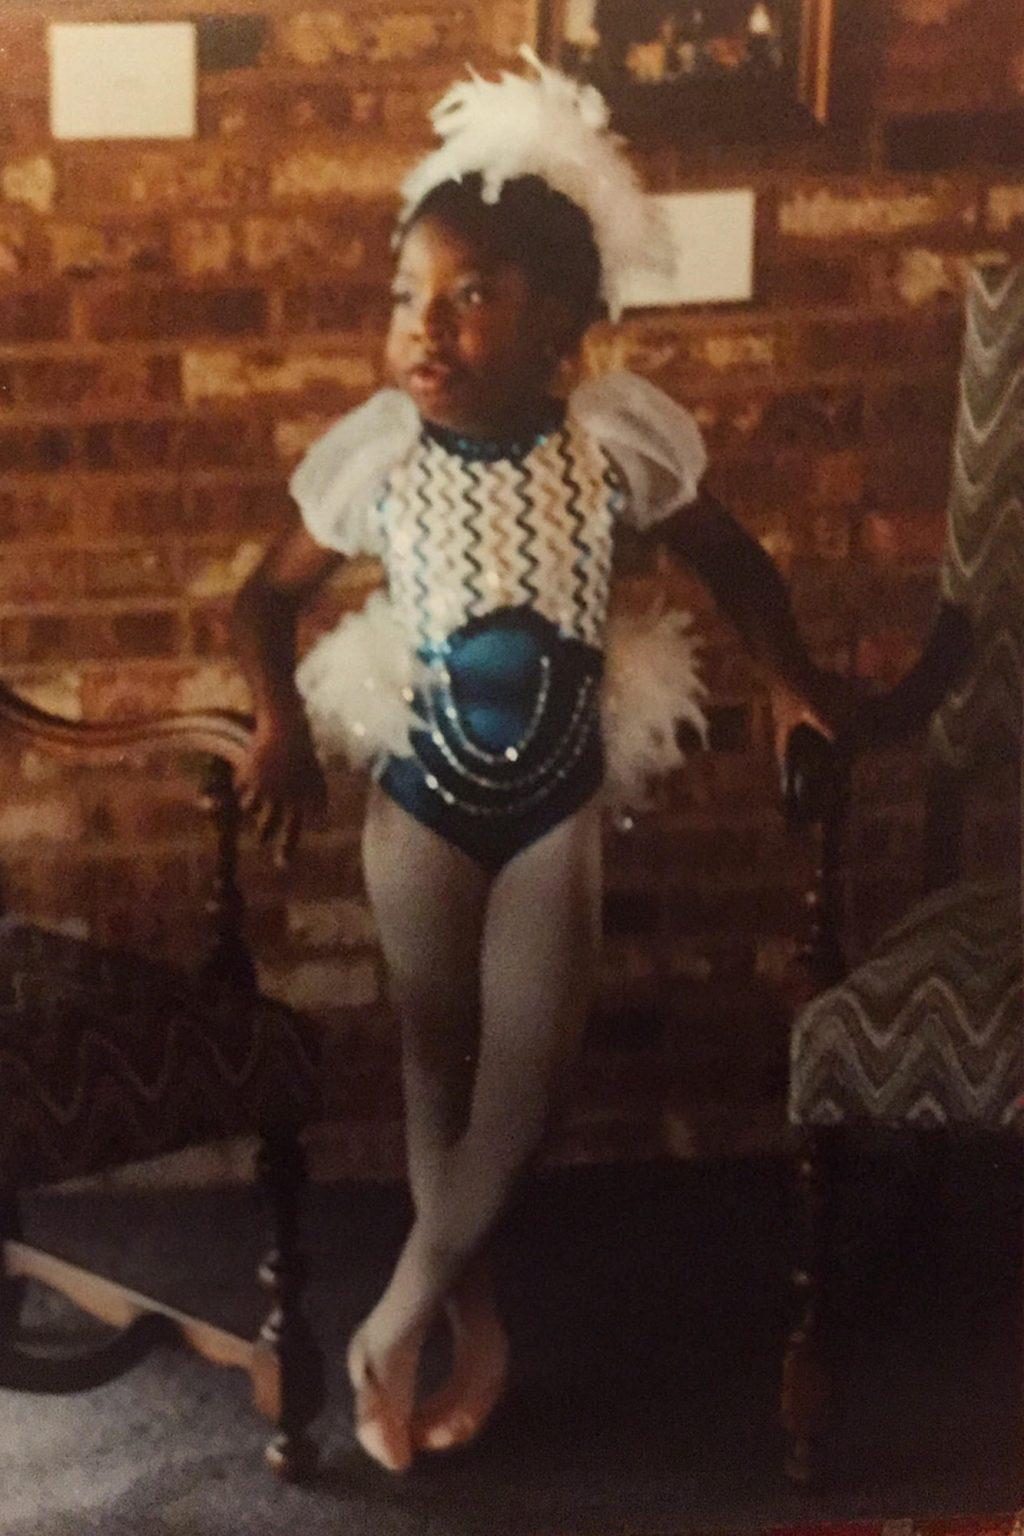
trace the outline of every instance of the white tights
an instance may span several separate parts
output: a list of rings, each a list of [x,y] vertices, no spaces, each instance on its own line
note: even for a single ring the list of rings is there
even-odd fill
[[[600,812],[596,799],[515,856],[495,877],[410,815],[373,785],[364,834],[365,875],[401,1024],[409,1174],[416,1218],[387,1287],[362,1330],[370,1354],[379,1357],[421,1335],[447,1294],[478,1255],[518,1175],[541,1144],[582,1033],[593,994],[600,930],[601,871]]]

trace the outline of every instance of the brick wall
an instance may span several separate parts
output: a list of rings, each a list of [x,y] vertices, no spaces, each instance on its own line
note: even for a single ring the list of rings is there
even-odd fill
[[[525,27],[530,0],[381,0],[370,6],[254,2],[7,4],[0,24],[0,656],[5,676],[42,705],[88,716],[247,702],[227,651],[225,618],[232,592],[287,514],[286,472],[306,445],[379,382],[393,187],[423,146],[423,110],[465,60],[507,60]],[[714,488],[786,571],[804,631],[820,659],[874,678],[892,679],[912,660],[934,604],[965,265],[978,254],[1006,256],[1024,229],[1024,175],[965,164],[938,175],[896,174],[886,167],[883,129],[901,111],[971,111],[949,60],[968,61],[986,107],[991,99],[990,0],[899,0],[883,37],[865,38],[837,65],[836,104],[870,73],[876,104],[867,132],[837,155],[759,154],[696,165],[680,151],[652,165],[661,185],[754,184],[758,197],[757,300],[747,307],[639,314],[589,340],[587,364],[633,366],[695,409],[712,451]],[[610,835],[605,984],[564,1156],[763,1145],[777,1136],[784,1070],[786,978],[798,928],[807,855],[786,838],[777,812],[766,693],[733,637],[692,582],[638,563],[630,578],[672,586],[702,615],[714,701],[713,748],[632,833]],[[31,756],[8,764],[0,820],[7,906],[83,923],[94,935],[184,952],[194,947],[205,866],[200,823],[179,778],[70,780]],[[331,1022],[329,1089],[345,1165],[362,1171],[395,1167],[398,1150],[393,1038],[357,862],[361,786],[338,776],[331,827],[315,832],[287,884],[247,857],[254,933],[268,985]],[[45,22],[157,16],[200,18],[200,135],[190,143],[52,143],[47,132]],[[911,880],[915,822],[913,769],[899,758],[874,779],[871,811],[856,835],[859,909],[876,921],[899,906]],[[1000,106],[1024,91],[1024,23],[1000,0]],[[323,602],[319,617],[363,599],[374,573],[353,566]]]

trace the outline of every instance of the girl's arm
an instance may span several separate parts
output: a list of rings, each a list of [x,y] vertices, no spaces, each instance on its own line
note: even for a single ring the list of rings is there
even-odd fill
[[[852,702],[853,688],[847,681],[814,665],[797,628],[785,583],[772,560],[738,522],[703,486],[696,501],[657,526],[657,532],[671,554],[698,576],[733,623],[747,646],[758,659],[768,663],[791,692],[807,702],[829,731],[839,729]]]
[[[251,751],[236,776],[243,809],[257,815],[262,837],[275,837],[281,859],[297,837],[303,810],[321,807],[327,797],[323,777],[317,761],[302,701],[294,682],[298,614],[325,578],[344,558],[316,543],[303,525],[298,524],[276,539],[237,595],[232,612],[232,628],[237,655],[252,694],[255,726]]]

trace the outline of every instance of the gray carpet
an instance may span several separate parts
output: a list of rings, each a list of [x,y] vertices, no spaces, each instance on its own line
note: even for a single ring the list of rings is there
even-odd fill
[[[640,1536],[862,1517],[994,1512],[1024,1504],[1019,1446],[1019,1168],[988,1156],[955,1169],[940,1203],[925,1199],[913,1169],[858,1171],[843,1230],[844,1301],[837,1338],[842,1361],[841,1462],[830,1490],[810,1497],[782,1482],[775,1396],[780,1343],[787,1317],[787,1182],[781,1166],[758,1163],[563,1171],[530,1181],[502,1229],[495,1252],[516,1355],[514,1387],[488,1432],[470,1451],[422,1462],[403,1480],[379,1472],[352,1443],[341,1364],[345,1339],[380,1287],[408,1217],[403,1192],[339,1186],[314,1190],[308,1220],[313,1256],[311,1314],[330,1355],[332,1400],[317,1426],[324,1466],[314,1486],[278,1488],[261,1467],[262,1426],[248,1406],[245,1380],[181,1352],[160,1352],[120,1381],[84,1397],[45,1400],[0,1393],[0,1532],[6,1536],[363,1536]],[[102,1259],[127,1281],[245,1332],[258,1325],[261,1298],[248,1286],[261,1238],[247,1191],[122,1197],[38,1197],[30,1204],[30,1233],[75,1258]],[[62,1308],[38,1298],[33,1315],[40,1327],[63,1320]]]

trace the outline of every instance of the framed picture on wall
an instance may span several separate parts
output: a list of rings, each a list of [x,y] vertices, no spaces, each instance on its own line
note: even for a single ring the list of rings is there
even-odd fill
[[[612,105],[617,125],[630,135],[663,142],[769,142],[812,132],[828,120],[834,0],[544,0],[540,40],[548,58],[598,86]]]

